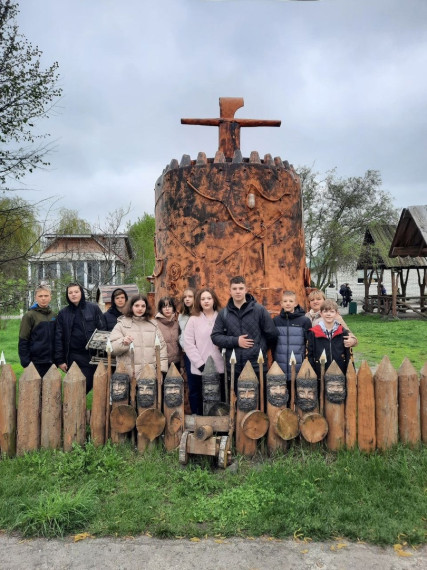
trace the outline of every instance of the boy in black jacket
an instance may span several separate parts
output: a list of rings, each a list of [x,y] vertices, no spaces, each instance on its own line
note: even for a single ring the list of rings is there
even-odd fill
[[[21,322],[19,336],[18,351],[21,364],[25,369],[32,361],[41,377],[45,375],[53,363],[54,340],[55,330],[55,321],[56,315],[49,305],[51,298],[51,293],[50,288],[46,285],[39,285],[35,291],[35,302],[24,315]]]
[[[327,358],[325,369],[326,370],[334,359],[345,375],[350,358],[350,349],[344,346],[344,337],[350,333],[335,319],[338,313],[338,304],[329,298],[322,303],[320,310],[321,316],[321,321],[308,331],[308,360],[315,371],[318,377],[320,377],[320,364],[319,359],[324,349]]]

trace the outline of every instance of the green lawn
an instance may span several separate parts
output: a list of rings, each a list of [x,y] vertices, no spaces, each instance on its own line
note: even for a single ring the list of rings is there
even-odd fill
[[[110,444],[96,450],[90,442],[83,448],[76,447],[71,453],[40,451],[13,459],[3,458],[0,462],[0,531],[17,531],[26,536],[56,536],[84,532],[96,535],[131,535],[147,532],[160,537],[245,536],[303,537],[318,540],[342,537],[379,544],[392,544],[404,541],[414,545],[426,542],[427,494],[427,445],[414,450],[399,446],[387,452],[376,452],[368,455],[355,451],[328,452],[321,446],[311,446],[295,441],[287,454],[268,459],[258,456],[254,461],[237,456],[232,469],[218,470],[208,458],[192,457],[186,468],[179,468],[177,453],[168,454],[156,448],[141,456],[126,446],[115,447]],[[370,364],[377,364],[386,353],[397,369],[406,355],[418,371],[427,360],[427,323],[419,321],[383,321],[380,317],[356,315],[345,318],[359,339],[355,360],[367,359]],[[1,321],[0,348],[19,377],[21,370],[17,356],[18,321]]]

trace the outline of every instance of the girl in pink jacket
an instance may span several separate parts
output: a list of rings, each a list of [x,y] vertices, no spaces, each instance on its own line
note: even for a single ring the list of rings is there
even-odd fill
[[[210,336],[217,316],[217,311],[220,307],[219,300],[213,289],[208,288],[204,288],[197,292],[193,313],[186,326],[184,332],[184,346],[185,352],[191,363],[191,371],[194,376],[195,381],[193,386],[189,385],[190,397],[190,401],[192,392],[197,398],[198,404],[196,413],[202,415],[202,380],[201,375],[207,360],[210,355],[213,359],[218,373],[223,374],[224,370],[224,363],[219,348],[213,344]]]

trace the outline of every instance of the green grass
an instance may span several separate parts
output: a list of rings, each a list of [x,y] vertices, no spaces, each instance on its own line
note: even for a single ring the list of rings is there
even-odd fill
[[[269,535],[280,538],[297,536],[320,540],[339,536],[381,544],[393,544],[402,540],[415,544],[426,543],[427,489],[427,446],[413,450],[400,446],[387,452],[377,452],[367,455],[357,452],[343,451],[335,454],[296,443],[287,454],[254,462],[237,457],[237,471],[215,469],[208,458],[192,457],[187,468],[179,468],[177,455],[154,449],[139,457],[128,446],[114,447],[109,444],[98,450],[89,442],[85,448],[75,447],[71,453],[41,451],[13,459],[3,458],[0,462],[0,530],[18,531],[24,535],[49,537],[84,532],[99,536],[116,534],[120,536],[148,533],[161,537],[244,536]],[[397,369],[406,355],[418,371],[427,360],[427,324],[421,321],[385,321],[377,316],[354,315],[346,318],[348,324],[359,338],[355,361],[368,360],[369,364],[377,364],[386,353]],[[0,347],[19,378],[22,370],[16,353],[19,325],[17,321],[0,321]]]
[[[393,544],[403,539],[413,545],[426,541],[427,485],[427,448],[413,449],[398,447],[386,453],[363,454],[358,452],[344,451],[334,454],[297,444],[285,455],[258,462],[238,458],[236,472],[214,469],[207,458],[192,458],[187,468],[178,468],[177,453],[167,454],[157,448],[139,457],[126,446],[116,448],[111,445],[96,449],[90,442],[85,449],[77,447],[70,453],[43,451],[0,462],[0,528],[7,531],[16,530],[27,536],[56,536],[85,532],[98,536],[109,535],[125,536],[147,533],[160,537],[251,536],[267,535],[282,538],[298,535],[317,540],[331,539],[338,536],[380,544]]]
[[[354,350],[356,366],[363,360],[367,360],[369,365],[379,364],[384,355],[388,356],[393,366],[398,369],[405,357],[409,358],[418,372],[427,361],[427,322],[423,320],[384,320],[380,315],[347,315],[344,320],[358,338],[358,344]]]

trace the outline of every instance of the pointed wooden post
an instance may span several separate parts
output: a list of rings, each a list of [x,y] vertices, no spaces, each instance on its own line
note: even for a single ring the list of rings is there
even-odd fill
[[[394,445],[398,442],[398,376],[396,371],[393,367],[388,356],[384,356],[374,375],[375,395],[376,440],[378,449],[387,449]]]
[[[399,436],[401,442],[414,446],[418,445],[421,439],[420,420],[420,391],[418,375],[412,364],[406,357],[398,371],[398,396],[399,410],[398,414],[399,426]]]
[[[166,420],[165,438],[164,441],[166,450],[171,451],[175,449],[179,446],[184,429],[184,402],[183,379],[176,367],[172,362],[164,381],[164,413]]]
[[[421,438],[423,443],[427,444],[427,361],[421,370],[420,387],[420,409],[421,431]]]
[[[17,419],[16,404],[16,377],[10,364],[5,364],[0,366],[0,448],[2,453],[11,457],[16,454],[16,423]]]
[[[109,337],[106,344],[107,360],[107,376],[106,391],[106,395],[105,422],[105,442],[107,442],[110,436],[110,424],[111,402],[111,386],[112,364],[112,345]]]
[[[343,447],[345,442],[345,409],[344,404],[346,397],[346,380],[345,376],[335,361],[333,361],[324,375],[326,390],[324,406],[325,415],[328,425],[328,432],[326,440],[329,449],[335,451]]]
[[[206,416],[210,415],[210,411],[214,405],[220,403],[221,399],[221,389],[219,372],[217,372],[213,358],[209,356],[206,362],[202,375],[202,388],[203,410],[203,415]]]
[[[41,429],[41,447],[47,449],[60,449],[62,438],[62,398],[61,394],[62,378],[60,372],[53,364],[43,378],[42,387]]]
[[[127,440],[127,433],[121,433],[115,428],[114,421],[116,419],[116,414],[119,414],[119,410],[117,410],[120,406],[129,404],[130,386],[131,380],[126,366],[123,362],[119,362],[114,373],[111,378],[110,383],[111,394],[110,397],[111,404],[110,425],[110,431],[111,441],[116,444],[123,443]]]
[[[347,396],[345,406],[345,444],[348,449],[353,449],[357,442],[357,378],[355,369],[353,364],[349,364],[346,375],[347,389]]]
[[[256,425],[260,421],[260,430],[264,430],[264,423],[266,418],[264,435],[268,428],[268,418],[261,412],[254,417],[254,424],[250,421],[251,415],[258,411],[259,381],[249,360],[247,361],[237,381],[237,403],[236,426],[236,451],[251,458],[256,452],[258,433]],[[255,428],[254,432],[257,437],[249,436],[248,428],[251,424],[251,429]]]
[[[268,453],[271,454],[279,450],[286,451],[288,445],[286,440],[291,426],[289,426],[288,415],[280,421],[282,411],[285,411],[294,416],[294,426],[298,427],[298,418],[294,411],[286,407],[289,396],[285,374],[277,363],[274,361],[266,376],[267,410],[267,414],[269,418],[269,426],[267,438],[267,445]],[[285,435],[286,439],[283,438],[281,434]]]
[[[63,439],[64,451],[70,451],[74,442],[82,446],[85,442],[86,436],[86,379],[77,364],[73,362],[64,379],[63,394],[63,427],[64,435]]]
[[[90,422],[91,434],[92,441],[95,447],[104,445],[106,441],[105,436],[106,413],[107,403],[107,393],[108,375],[107,370],[103,362],[101,360],[97,367],[94,375],[93,388],[92,410]]]
[[[33,451],[38,449],[40,445],[40,424],[41,402],[41,380],[40,375],[32,363],[24,370],[19,380],[18,414],[17,415],[17,454],[20,455],[28,451]]]
[[[374,385],[372,372],[365,359],[361,364],[358,374],[358,396],[357,400],[358,416],[358,446],[361,451],[369,452],[375,450],[376,446],[375,411],[375,404]]]
[[[157,386],[156,370],[152,364],[146,364],[142,370],[137,381],[137,396],[138,416],[136,421],[136,425],[138,434],[137,443],[137,448],[140,453],[144,452],[148,445],[154,445],[158,438],[164,430],[166,420],[160,409],[156,406],[158,399],[156,394]]]

